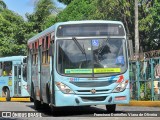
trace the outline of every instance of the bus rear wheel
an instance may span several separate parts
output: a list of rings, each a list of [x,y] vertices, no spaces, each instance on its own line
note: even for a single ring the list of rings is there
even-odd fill
[[[107,112],[115,112],[116,110],[116,104],[111,104],[113,105],[106,105]]]
[[[10,93],[9,89],[7,88],[6,87],[5,92],[6,101],[10,101],[11,100]]]

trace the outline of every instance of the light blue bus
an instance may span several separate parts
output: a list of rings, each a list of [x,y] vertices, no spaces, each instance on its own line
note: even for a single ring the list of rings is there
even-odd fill
[[[105,105],[107,110],[107,111],[114,112],[116,109],[116,104],[125,104],[129,103],[130,98],[129,91],[129,71],[127,45],[127,41],[125,29],[123,23],[119,21],[91,20],[87,20],[85,21],[73,21],[56,23],[56,24],[38,34],[28,40],[28,86],[28,90],[34,102],[35,109],[39,109],[44,103],[49,105],[54,111],[57,107],[70,106],[80,106],[101,105]]]
[[[10,56],[8,57],[1,57],[0,60],[0,97],[5,97],[7,102],[11,100],[11,97],[29,97],[29,94],[27,90],[27,67],[27,56]]]

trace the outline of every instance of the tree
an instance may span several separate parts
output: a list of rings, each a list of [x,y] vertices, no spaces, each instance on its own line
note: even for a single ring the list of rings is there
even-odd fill
[[[40,32],[46,28],[47,27],[49,27],[44,25],[46,25],[46,21],[50,18],[47,18],[51,16],[50,15],[56,12],[57,12],[57,10],[52,1],[53,0],[40,0],[36,3],[35,8],[35,10],[33,14],[26,14],[26,18],[27,16],[28,21],[31,25],[32,27],[32,31],[35,31],[39,33]],[[52,18],[54,19],[53,16]],[[54,24],[53,22],[52,24]]]
[[[0,50],[1,56],[19,55],[25,55],[26,43],[24,35],[25,35],[25,23],[22,17],[15,13],[7,9],[6,9],[2,11],[0,15],[0,46]]]
[[[139,0],[139,24],[139,34],[140,46],[142,46],[143,51],[156,50],[160,48],[160,39],[159,41],[160,35],[160,11],[160,2],[157,2],[160,0]],[[115,1],[109,0],[97,0],[95,6],[97,6],[96,10],[94,15],[90,15],[92,16],[92,19],[98,19],[111,20],[115,20],[122,21],[124,24],[127,32],[130,36],[130,40],[131,38],[133,42],[133,45],[135,41],[134,38],[135,31],[134,33],[134,1],[132,0],[113,0]]]
[[[63,3],[67,5],[71,3],[73,0],[58,0],[58,1]]]
[[[160,21],[160,4],[159,0],[147,0],[145,1],[141,0],[140,3],[141,4],[140,9],[139,8],[141,14],[139,14],[139,23],[140,27],[139,25],[140,37],[140,43],[142,47],[143,45],[143,49],[146,53],[146,51],[154,50],[158,50],[160,47],[160,23],[159,25]]]
[[[96,13],[95,12],[96,8],[94,2],[96,0],[75,0],[73,1],[61,12],[57,15],[57,21],[60,22],[64,21],[77,20],[85,20],[92,19],[92,15]]]
[[[52,14],[48,16],[44,24],[45,28],[47,28],[51,26],[55,23],[56,23],[56,15]]]
[[[3,0],[0,0],[0,11],[7,8],[6,4],[5,3]]]

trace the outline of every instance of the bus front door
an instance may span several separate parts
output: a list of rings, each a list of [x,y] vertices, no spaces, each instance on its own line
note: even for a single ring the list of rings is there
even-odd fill
[[[20,97],[21,95],[21,65],[15,65],[14,68],[14,96],[16,97]]]

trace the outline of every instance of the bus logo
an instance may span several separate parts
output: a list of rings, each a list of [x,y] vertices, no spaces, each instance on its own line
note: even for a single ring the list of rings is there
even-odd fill
[[[91,91],[92,94],[95,94],[96,92],[95,88],[94,90],[93,88]]]

